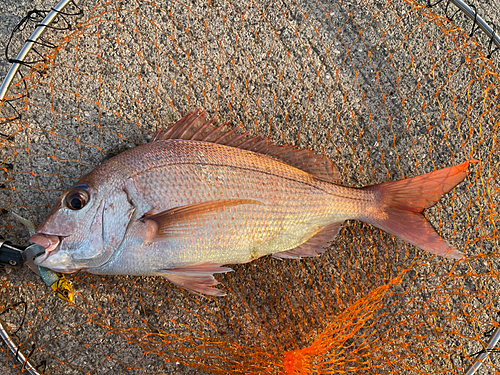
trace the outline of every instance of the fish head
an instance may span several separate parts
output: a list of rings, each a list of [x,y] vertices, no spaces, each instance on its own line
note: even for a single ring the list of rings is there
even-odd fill
[[[92,252],[97,256],[102,249],[99,232],[99,217],[103,215],[100,211],[102,198],[96,189],[88,184],[79,184],[65,191],[57,200],[43,224],[38,228],[35,235],[31,237],[31,241],[45,247],[45,253],[35,259],[35,264],[61,272],[69,272],[84,268],[84,264],[78,260],[86,253]]]
[[[79,183],[63,193],[57,200],[43,224],[38,228],[35,235],[31,237],[31,241],[45,247],[45,253],[35,259],[35,264],[45,267],[57,272],[68,273],[83,269],[100,267],[109,260],[118,246],[123,240],[133,209],[124,191],[108,183],[101,184]]]

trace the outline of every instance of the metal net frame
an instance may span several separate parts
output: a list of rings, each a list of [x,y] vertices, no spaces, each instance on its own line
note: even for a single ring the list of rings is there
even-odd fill
[[[62,10],[37,44],[37,51],[9,90],[0,107],[3,178],[0,193],[0,235],[16,243],[27,243],[29,236],[24,219],[39,225],[60,193],[107,158],[147,141],[158,128],[172,124],[191,109],[202,108],[235,126],[270,136],[271,140],[323,152],[340,168],[342,185],[357,187],[414,176],[475,158],[481,161],[472,167],[466,179],[425,214],[439,233],[467,255],[465,260],[453,261],[431,256],[367,224],[350,220],[320,258],[284,261],[264,257],[249,264],[235,266],[231,274],[217,276],[228,296],[219,299],[190,293],[154,277],[97,276],[80,272],[71,277],[76,293],[74,303],[59,301],[30,269],[0,269],[0,320],[15,349],[3,348],[2,373],[86,374],[113,373],[151,374],[200,372],[221,373],[271,373],[462,374],[482,357],[482,373],[500,373],[498,355],[487,346],[499,320],[498,238],[497,233],[499,195],[498,96],[499,80],[488,54],[467,32],[423,5],[410,0],[322,1],[173,1],[164,2],[115,1],[75,4],[73,11]]]

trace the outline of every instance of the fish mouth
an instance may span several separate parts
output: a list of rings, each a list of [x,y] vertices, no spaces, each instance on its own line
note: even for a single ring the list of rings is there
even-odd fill
[[[30,241],[35,243],[45,248],[45,252],[34,259],[34,263],[38,266],[44,267],[56,272],[68,274],[69,273],[73,273],[83,268],[81,267],[76,267],[72,259],[67,254],[63,253],[59,254],[59,256],[54,256],[59,253],[61,249],[60,245],[66,236],[47,234],[41,233],[37,233],[30,238]]]
[[[34,259],[36,265],[40,265],[48,259],[52,255],[56,254],[59,250],[59,246],[63,239],[68,236],[48,235],[50,234],[37,233],[30,238],[30,241],[39,245],[45,248],[45,253],[40,255]]]

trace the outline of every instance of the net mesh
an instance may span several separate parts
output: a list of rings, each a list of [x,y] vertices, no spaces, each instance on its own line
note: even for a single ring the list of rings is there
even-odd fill
[[[468,256],[464,260],[452,261],[429,255],[384,232],[357,221],[349,221],[319,258],[281,261],[269,257],[234,267],[235,272],[217,276],[228,296],[220,298],[202,296],[182,290],[157,277],[98,276],[80,272],[71,277],[76,292],[73,304],[61,301],[28,268],[0,270],[0,319],[17,347],[43,374],[152,374],[197,372],[228,373],[462,374],[485,348],[500,319],[498,261],[499,147],[497,143],[499,80],[494,66],[474,39],[447,19],[410,0],[367,0],[362,2],[201,0],[157,2],[125,0],[78,4],[84,12],[70,19],[74,27],[48,30],[24,76],[14,83],[0,107],[2,168],[0,235],[16,243],[28,243],[29,234],[18,215],[40,225],[59,194],[104,160],[148,140],[159,127],[171,124],[193,108],[202,108],[224,120],[268,136],[275,141],[323,152],[340,168],[342,185],[356,187],[414,176],[476,157],[481,162],[472,166],[466,179],[425,214],[440,234]],[[1,347],[4,373],[22,374],[26,369],[6,347]],[[477,373],[500,373],[498,355],[493,351]]]

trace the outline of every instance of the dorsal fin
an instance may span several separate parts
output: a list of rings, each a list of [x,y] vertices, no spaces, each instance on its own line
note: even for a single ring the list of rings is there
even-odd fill
[[[169,139],[175,139],[194,140],[215,143],[230,146],[263,154],[282,160],[288,164],[307,172],[313,174],[320,179],[331,182],[336,182],[340,179],[340,174],[338,170],[325,155],[321,155],[307,149],[298,150],[291,146],[286,145],[280,146],[261,135],[251,136],[249,131],[243,132],[240,126],[230,130],[227,128],[228,121],[219,126],[214,126],[215,117],[207,121],[206,118],[206,111],[200,112],[200,108],[190,112],[168,129],[163,128],[156,132],[151,139],[150,142]]]

